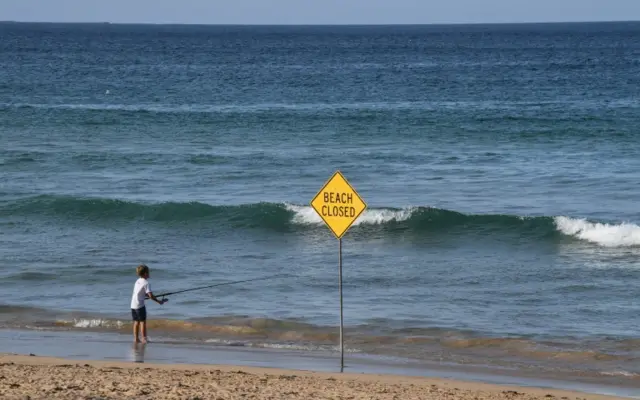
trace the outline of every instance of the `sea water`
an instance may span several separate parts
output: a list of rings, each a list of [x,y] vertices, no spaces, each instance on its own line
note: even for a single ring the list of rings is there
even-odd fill
[[[338,243],[309,203],[328,178],[339,169],[369,206],[342,239],[346,352],[476,365],[570,370],[629,377],[639,375],[640,253],[640,153],[638,143],[640,120],[640,23],[351,27],[278,27],[9,24],[0,24],[0,325],[6,328],[110,331],[130,335],[130,299],[138,263],[151,267],[150,287],[157,293],[278,274],[288,277],[176,294],[164,305],[148,304],[150,335],[202,343],[334,352],[339,342]]]

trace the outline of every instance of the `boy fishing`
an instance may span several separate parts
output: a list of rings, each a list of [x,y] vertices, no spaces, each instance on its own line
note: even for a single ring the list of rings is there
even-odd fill
[[[148,280],[150,276],[148,265],[140,264],[136,270],[138,278],[134,285],[131,303],[131,310],[132,314],[134,339],[135,343],[140,342],[139,337],[140,329],[143,337],[142,343],[147,343],[148,341],[147,335],[146,316],[145,297],[147,297],[161,305],[169,300],[158,300],[152,293]]]

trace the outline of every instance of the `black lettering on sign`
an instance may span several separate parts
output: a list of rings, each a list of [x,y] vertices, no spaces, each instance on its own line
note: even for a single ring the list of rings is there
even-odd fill
[[[324,203],[334,203],[349,204],[353,203],[353,193],[329,192],[324,192]]]
[[[321,212],[324,217],[343,217],[354,218],[356,214],[356,208],[349,206],[336,206],[322,205]]]
[[[324,192],[323,194],[324,202],[329,204],[322,205],[321,211],[322,217],[337,217],[354,218],[356,215],[356,211],[355,207],[349,205],[353,203],[353,193],[335,192]]]

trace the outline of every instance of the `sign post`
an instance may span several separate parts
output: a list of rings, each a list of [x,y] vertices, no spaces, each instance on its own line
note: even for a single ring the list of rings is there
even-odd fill
[[[349,183],[340,171],[336,171],[315,196],[311,202],[311,206],[319,215],[338,240],[339,244],[338,264],[339,270],[340,323],[340,343],[341,365],[341,373],[344,369],[343,309],[342,274],[342,237],[351,226],[366,209],[367,205]]]

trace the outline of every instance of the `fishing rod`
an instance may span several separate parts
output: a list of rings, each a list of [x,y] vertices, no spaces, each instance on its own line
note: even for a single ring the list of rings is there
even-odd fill
[[[272,279],[273,279],[279,276],[283,276],[288,274],[277,274],[272,276],[243,280],[228,282],[221,283],[205,286],[187,289],[177,291],[173,292],[169,292],[156,295],[156,297],[161,298],[171,295],[187,292],[205,289],[215,287],[234,284]],[[148,295],[144,297],[148,299]]]

